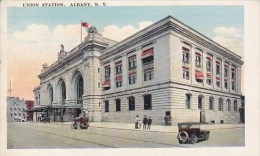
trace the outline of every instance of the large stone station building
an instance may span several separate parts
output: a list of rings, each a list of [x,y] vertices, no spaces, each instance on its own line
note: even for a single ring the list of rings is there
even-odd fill
[[[218,44],[195,30],[172,17],[168,16],[118,43],[112,40],[105,38],[97,31],[95,27],[89,27],[88,33],[83,42],[67,53],[62,45],[58,56],[58,60],[51,65],[44,64],[41,72],[39,76],[41,83],[34,89],[36,105],[38,103],[38,107],[34,108],[36,112],[42,112],[52,119],[50,121],[71,121],[83,111],[87,114],[91,121],[118,122],[132,123],[138,114],[141,118],[144,115],[151,116],[153,120],[153,124],[164,124],[165,116],[173,123],[192,121],[206,123],[239,123],[239,109],[241,106],[241,67],[243,63],[240,56]]]

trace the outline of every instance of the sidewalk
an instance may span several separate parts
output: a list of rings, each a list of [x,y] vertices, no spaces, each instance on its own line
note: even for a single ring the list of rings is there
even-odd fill
[[[123,123],[105,122],[91,122],[89,123],[90,127],[100,128],[115,129],[125,130],[142,131],[143,129],[143,127],[140,128],[142,129],[134,129],[134,122],[133,124],[127,123]],[[211,130],[226,129],[244,128],[245,126],[245,124],[201,124],[200,128],[203,129]],[[150,130],[146,130],[144,131],[160,132],[173,133],[177,133],[178,131],[178,126],[176,125],[167,126],[163,125],[151,125],[151,129]],[[67,125],[71,125],[72,123],[73,122],[55,123],[52,122],[52,124]]]

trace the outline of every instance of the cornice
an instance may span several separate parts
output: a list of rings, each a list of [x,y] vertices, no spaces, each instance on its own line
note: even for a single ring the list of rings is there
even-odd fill
[[[54,73],[58,70],[61,70],[65,68],[69,65],[79,60],[83,60],[84,51],[87,50],[99,50],[101,51],[105,49],[108,44],[97,41],[89,41],[88,43],[83,46],[81,45],[77,47],[81,47],[76,51],[70,54],[63,59],[64,60],[54,62],[49,68],[37,76],[41,79],[50,75]],[[72,52],[74,50],[73,48]]]
[[[99,58],[103,59],[111,56],[114,54],[118,53],[136,45],[146,40],[156,36],[164,32],[170,32],[172,31],[184,37],[193,41],[202,47],[206,48],[220,55],[222,55],[229,58],[235,62],[239,63],[241,66],[243,63],[242,59],[241,61],[241,56],[238,55],[229,50],[215,42],[210,39],[202,34],[193,29],[174,18],[170,16],[167,17],[146,28],[127,38],[126,39],[103,51],[103,55]]]

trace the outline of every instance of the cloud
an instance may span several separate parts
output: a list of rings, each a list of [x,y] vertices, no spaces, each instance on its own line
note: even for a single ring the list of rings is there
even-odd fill
[[[120,28],[118,26],[114,25],[109,25],[104,28],[102,34],[105,37],[116,41],[120,41],[126,38],[143,29],[147,27],[153,23],[149,21],[142,21],[141,23],[140,21],[137,28],[133,27],[135,26],[130,25],[124,26]]]
[[[214,35],[213,40],[221,45],[234,52],[241,56],[243,56],[243,35],[242,31],[234,27],[218,27],[214,29],[215,37]]]
[[[16,31],[8,35],[7,47],[6,51],[8,70],[8,79],[12,81],[12,94],[21,98],[29,99],[33,100],[33,94],[32,89],[40,84],[40,82],[37,75],[39,75],[43,64],[46,63],[50,65],[57,60],[57,54],[60,49],[60,44],[63,44],[65,48],[65,51],[69,51],[80,43],[80,36],[81,30],[80,25],[58,25],[52,31],[47,25],[37,24],[28,25],[26,29],[22,31]],[[104,37],[105,37],[119,41],[152,24],[152,22],[148,21],[143,21],[139,23],[138,28],[131,25],[124,26],[120,28],[115,25],[110,25],[104,28],[102,33]],[[84,41],[84,37],[88,35],[86,29],[83,29],[82,35]]]
[[[12,79],[12,86],[13,90],[12,94],[16,96],[27,99],[33,99],[33,88],[37,86],[40,82],[37,75],[39,75],[42,67],[42,64],[46,63],[51,64],[57,60],[57,54],[60,49],[60,44],[64,45],[66,51],[69,51],[80,43],[80,34],[81,30],[80,25],[58,25],[52,30],[46,25],[32,24],[28,25],[26,29],[22,31],[16,31],[8,36],[7,46],[7,50],[6,54],[8,63],[8,79]],[[83,29],[83,37],[87,35],[86,29]]]

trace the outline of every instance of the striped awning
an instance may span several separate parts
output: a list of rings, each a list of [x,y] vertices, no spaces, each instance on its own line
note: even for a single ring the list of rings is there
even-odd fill
[[[199,79],[203,80],[204,78],[203,73],[199,72],[195,72],[195,78],[198,79]]]
[[[106,80],[102,85],[103,89],[104,88],[110,87],[110,80]]]
[[[142,52],[141,57],[144,58],[151,56],[153,56],[154,50],[153,52],[153,48],[149,49],[148,49]]]

